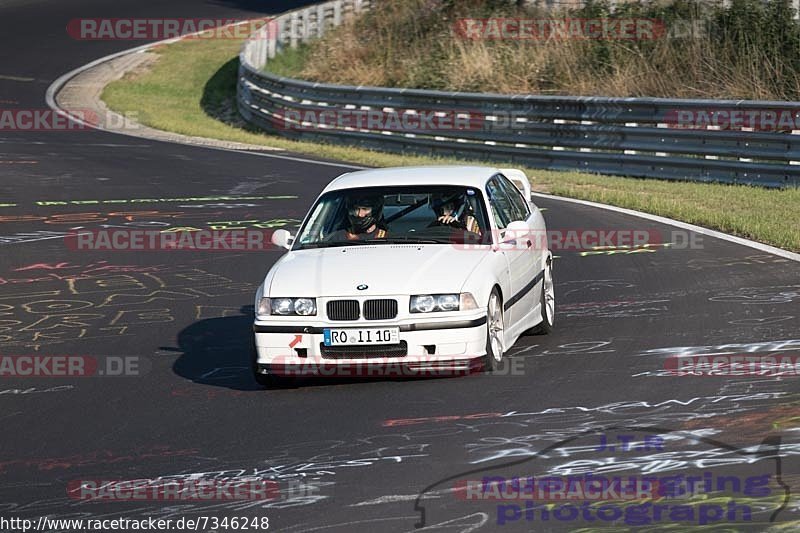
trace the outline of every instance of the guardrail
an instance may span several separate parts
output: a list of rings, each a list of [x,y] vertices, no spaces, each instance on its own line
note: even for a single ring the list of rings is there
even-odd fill
[[[751,184],[773,187],[800,186],[800,130],[769,131],[684,127],[679,117],[722,110],[758,117],[776,115],[800,125],[800,103],[788,102],[511,95],[332,85],[281,77],[265,71],[266,63],[284,48],[324,35],[328,28],[340,25],[348,16],[371,7],[369,0],[335,0],[283,14],[265,25],[247,41],[241,50],[237,96],[240,113],[249,124],[295,139],[349,144],[379,150],[501,161],[541,168],[641,177]],[[386,128],[387,119],[405,119],[422,116],[437,117],[443,122],[459,123],[460,127]]]

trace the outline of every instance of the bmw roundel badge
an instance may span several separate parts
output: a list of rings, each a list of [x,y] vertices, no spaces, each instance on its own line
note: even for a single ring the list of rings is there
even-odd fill
[[[364,290],[368,289],[368,285],[365,284],[361,284],[357,286],[357,290]]]

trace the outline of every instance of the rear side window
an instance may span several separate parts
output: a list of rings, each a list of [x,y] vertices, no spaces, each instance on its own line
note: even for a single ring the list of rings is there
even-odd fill
[[[514,220],[526,220],[530,214],[530,210],[522,194],[516,186],[509,179],[502,175],[498,175],[498,180],[500,185],[508,197],[514,212],[515,217]]]
[[[497,175],[488,181],[486,187],[487,196],[496,224],[499,229],[503,229],[507,227],[509,223],[515,220],[516,211],[510,200],[500,184]]]

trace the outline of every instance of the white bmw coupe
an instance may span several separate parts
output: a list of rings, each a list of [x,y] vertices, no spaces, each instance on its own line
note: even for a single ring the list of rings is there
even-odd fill
[[[553,327],[555,304],[551,253],[547,247],[544,218],[531,200],[529,181],[522,170],[454,166],[378,169],[347,173],[333,180],[316,199],[296,237],[281,229],[273,234],[272,243],[289,250],[269,271],[256,293],[252,360],[255,379],[264,386],[275,385],[294,375],[289,369],[307,368],[312,362],[342,367],[378,361],[403,366],[418,372],[468,370],[480,366],[490,371],[499,367],[504,354],[526,330],[547,334]]]

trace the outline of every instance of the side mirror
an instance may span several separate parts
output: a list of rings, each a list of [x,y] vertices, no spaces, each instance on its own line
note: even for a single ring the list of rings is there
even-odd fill
[[[531,229],[525,221],[512,221],[505,229],[501,241],[504,243],[511,243],[517,241],[517,240],[530,235]]]
[[[277,229],[272,235],[271,242],[275,245],[282,248],[290,249],[293,243],[294,238],[288,230],[282,229]]]

